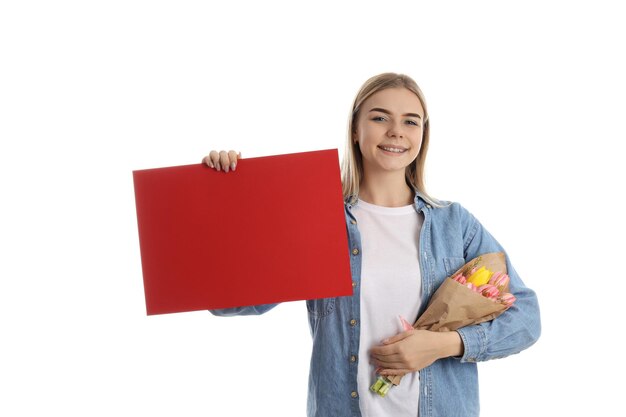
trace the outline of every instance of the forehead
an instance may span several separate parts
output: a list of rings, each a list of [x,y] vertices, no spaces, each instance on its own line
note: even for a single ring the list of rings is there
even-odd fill
[[[362,108],[364,112],[368,112],[371,108],[376,107],[383,108],[395,114],[415,113],[420,114],[423,118],[424,112],[423,107],[417,95],[411,91],[405,88],[389,88],[377,92],[364,101]]]

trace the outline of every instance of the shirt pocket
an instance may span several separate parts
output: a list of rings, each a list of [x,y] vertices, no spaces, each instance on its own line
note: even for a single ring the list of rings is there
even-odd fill
[[[465,259],[462,257],[443,257],[444,268],[446,273],[446,277],[449,277],[459,269],[466,263]]]
[[[319,317],[327,316],[333,312],[335,307],[335,298],[322,298],[318,299],[312,299],[306,301],[308,311],[312,316]]]

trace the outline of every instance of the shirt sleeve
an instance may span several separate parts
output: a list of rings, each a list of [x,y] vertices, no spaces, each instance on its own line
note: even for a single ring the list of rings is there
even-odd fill
[[[526,286],[515,270],[506,251],[469,211],[461,207],[464,224],[464,253],[465,259],[470,260],[482,254],[492,252],[505,252],[507,271],[510,279],[509,290],[516,298],[514,304],[502,314],[493,320],[475,325],[467,326],[457,330],[460,335],[464,345],[464,355],[459,359],[463,362],[475,362],[501,358],[517,353],[533,345],[539,338],[541,331],[540,316],[538,302],[535,292]]]
[[[221,316],[225,317],[243,315],[261,315],[274,308],[278,303],[273,304],[266,304],[251,306],[237,307],[221,309],[207,310],[211,313],[216,316]]]

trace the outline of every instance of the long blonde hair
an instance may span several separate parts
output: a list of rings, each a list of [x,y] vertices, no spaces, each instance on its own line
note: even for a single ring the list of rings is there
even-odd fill
[[[344,199],[350,197],[350,202],[354,203],[358,197],[360,183],[363,177],[363,161],[359,146],[352,140],[362,103],[375,93],[385,89],[403,87],[416,94],[420,101],[424,110],[423,129],[423,136],[420,150],[414,162],[407,166],[405,172],[406,183],[414,190],[419,191],[421,196],[430,204],[437,207],[443,207],[443,204],[426,193],[424,182],[424,170],[429,141],[429,121],[428,112],[424,95],[415,81],[407,75],[394,73],[382,73],[367,80],[357,94],[354,100],[351,113],[349,117],[346,146],[341,167],[342,190]]]

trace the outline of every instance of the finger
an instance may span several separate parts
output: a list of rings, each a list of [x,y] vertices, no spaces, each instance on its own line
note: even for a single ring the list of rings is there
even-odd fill
[[[213,168],[217,169],[218,171],[220,170],[219,159],[219,155],[217,151],[213,150],[212,150],[209,155],[209,157],[211,164],[210,166]]]
[[[404,334],[409,332],[403,332],[383,340],[382,340],[380,345],[372,347],[370,350],[371,353],[382,354],[387,354],[392,351],[393,345],[398,341],[402,340],[406,337]]]
[[[219,156],[219,160],[220,164],[224,171],[224,172],[228,172],[230,163],[228,153],[225,151],[220,151]]]
[[[406,369],[381,369],[378,373],[378,374],[386,376],[398,376],[402,377],[408,373],[413,372],[413,371]]]
[[[238,156],[236,151],[232,150],[231,149],[228,153],[229,158],[230,162],[230,169],[234,171],[235,171],[237,162],[237,158]]]
[[[382,369],[401,369],[406,368],[410,365],[405,361],[403,361],[399,358],[393,358],[395,359],[379,360],[373,360],[372,363],[373,365]]]
[[[386,339],[381,342],[385,345],[389,345],[395,343],[404,339],[409,336],[413,333],[413,330],[409,330],[397,334],[392,337]]]
[[[403,376],[414,371],[411,370],[406,368],[399,369],[395,369],[379,368],[375,370],[378,375],[393,376],[397,375],[398,376]]]
[[[208,167],[212,168],[214,167],[210,159],[209,154],[202,159],[202,163],[208,166]]]
[[[374,359],[383,360],[381,359],[386,359],[388,360],[390,356],[391,356],[398,353],[394,346],[394,348],[393,349],[375,348],[377,349],[373,348],[370,350],[370,357]]]
[[[398,356],[376,359],[378,358],[373,358],[372,362],[377,366],[391,368],[402,368],[406,366],[406,362],[402,361],[399,355]]]
[[[394,354],[399,352],[399,346],[396,344],[391,344],[387,345],[383,345],[377,346],[372,347],[369,351],[370,355],[375,356],[386,356]]]
[[[373,361],[372,365],[382,370],[385,369],[397,369],[404,368],[407,366],[402,364],[388,363],[377,361]]]

